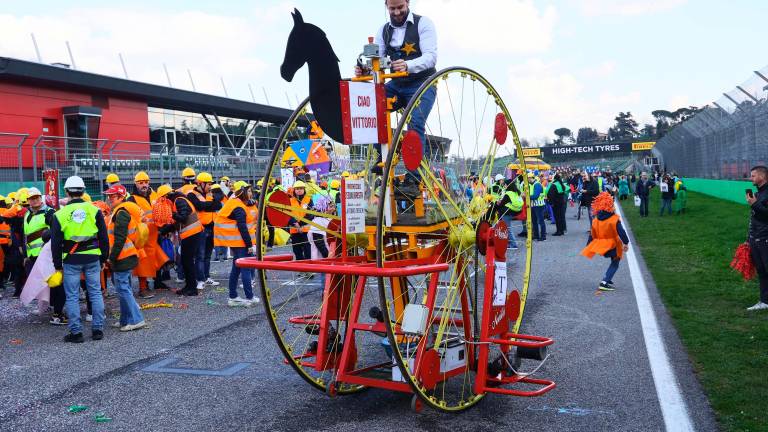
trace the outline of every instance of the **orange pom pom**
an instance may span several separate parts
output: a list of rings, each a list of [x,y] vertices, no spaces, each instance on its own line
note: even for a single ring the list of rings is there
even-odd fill
[[[730,265],[733,269],[740,273],[745,280],[750,280],[756,276],[756,269],[752,260],[751,252],[751,248],[749,244],[745,242],[738,246],[735,252],[734,257]]]
[[[164,197],[159,197],[155,202],[152,207],[153,220],[155,224],[159,227],[167,225],[174,223],[172,215],[173,211],[173,207],[171,202],[168,198]]]
[[[593,200],[592,205],[592,214],[597,215],[599,211],[604,211],[612,213],[615,211],[614,206],[614,199],[612,195],[607,192],[602,192]]]

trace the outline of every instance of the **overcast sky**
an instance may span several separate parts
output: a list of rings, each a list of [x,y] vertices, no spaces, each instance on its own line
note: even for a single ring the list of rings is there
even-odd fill
[[[481,72],[501,93],[522,136],[537,142],[562,125],[575,131],[586,125],[606,130],[618,111],[631,111],[640,122],[651,120],[650,111],[710,103],[767,65],[768,2],[761,0],[572,0],[546,1],[484,0],[412,0],[410,9],[435,21],[439,39],[438,68],[461,64]],[[30,35],[34,31],[44,62],[70,62],[64,42],[69,40],[78,69],[122,77],[118,53],[123,54],[130,79],[168,85],[162,63],[167,64],[173,87],[191,89],[188,68],[198,91],[223,96],[222,77],[230,97],[251,100],[250,83],[257,102],[292,107],[307,94],[306,68],[289,84],[278,76],[286,40],[292,26],[289,11],[298,6],[306,21],[324,28],[341,62],[342,74],[348,77],[366,39],[388,18],[382,1],[260,0],[256,1],[204,0],[58,1],[4,2],[0,18],[0,55],[32,60],[36,58]]]

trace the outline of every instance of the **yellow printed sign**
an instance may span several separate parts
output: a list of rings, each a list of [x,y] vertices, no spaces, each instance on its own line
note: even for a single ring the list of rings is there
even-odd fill
[[[651,150],[657,142],[635,142],[637,143],[632,143],[632,151],[640,151]]]
[[[541,156],[541,152],[540,148],[524,148],[523,151],[523,157],[539,157]]]

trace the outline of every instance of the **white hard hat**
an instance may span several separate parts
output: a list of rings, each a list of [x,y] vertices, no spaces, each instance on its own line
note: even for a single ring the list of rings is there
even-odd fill
[[[38,189],[35,187],[30,187],[32,188],[28,188],[28,198],[30,198],[34,196],[42,196],[42,194],[39,189]]]
[[[504,178],[504,176],[500,174],[497,174],[495,177],[495,181],[503,180]]]
[[[77,176],[72,176],[68,178],[67,179],[64,185],[64,189],[85,189],[85,185],[83,180],[81,177]]]

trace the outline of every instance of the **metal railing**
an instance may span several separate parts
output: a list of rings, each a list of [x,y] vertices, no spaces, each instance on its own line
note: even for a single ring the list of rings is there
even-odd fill
[[[755,71],[752,77],[697,113],[689,119],[674,126],[671,131],[657,142],[653,152],[661,158],[660,164],[668,171],[674,171],[683,176],[718,179],[743,179],[749,177],[750,168],[756,165],[765,165],[768,159],[768,66],[760,71]]]

